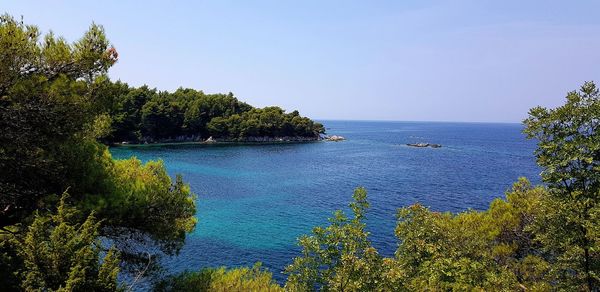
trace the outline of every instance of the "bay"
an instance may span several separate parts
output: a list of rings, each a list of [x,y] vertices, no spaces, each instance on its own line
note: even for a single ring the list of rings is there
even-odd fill
[[[419,202],[433,210],[458,212],[470,209],[483,210],[494,198],[501,197],[521,175],[536,183],[540,183],[538,168],[533,153],[536,146],[535,141],[525,140],[521,124],[413,122],[322,121],[330,134],[343,135],[348,140],[341,142],[327,142],[245,145],[172,145],[129,147],[114,147],[110,149],[115,159],[135,156],[144,161],[162,159],[171,175],[180,174],[198,196],[197,203],[198,224],[194,232],[188,235],[185,246],[177,256],[164,259],[164,265],[170,273],[207,267],[251,265],[258,261],[271,271],[280,283],[286,278],[281,272],[299,252],[296,239],[318,225],[325,225],[334,210],[341,209],[347,211],[353,190],[359,186],[366,187],[371,205],[367,222],[373,244],[383,256],[392,256],[398,243],[394,235],[396,209]],[[442,144],[442,148],[413,148],[405,144],[421,142]]]

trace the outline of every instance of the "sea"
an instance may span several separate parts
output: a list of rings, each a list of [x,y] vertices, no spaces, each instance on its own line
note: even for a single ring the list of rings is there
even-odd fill
[[[198,225],[187,237],[185,244],[178,255],[162,258],[162,264],[168,274],[208,267],[228,267],[251,266],[257,262],[270,271],[279,283],[285,283],[286,276],[283,271],[301,251],[296,241],[317,226],[326,226],[334,210],[342,210],[351,215],[348,206],[352,199],[353,190],[358,187],[367,188],[370,206],[366,222],[372,244],[384,256],[392,257],[398,245],[394,232],[397,210],[418,202],[436,211],[462,212],[470,209],[485,210],[494,198],[501,198],[519,177],[526,177],[535,184],[541,183],[539,174],[541,170],[536,164],[534,153],[537,142],[525,138],[522,124],[421,122],[359,121],[322,121],[329,135],[343,135],[347,140],[340,142],[281,143],[269,144],[183,145],[116,147],[109,149],[115,158],[128,158],[134,156],[144,161],[162,159],[170,175],[181,174],[196,195]],[[414,148],[406,143],[440,143],[442,148]]]

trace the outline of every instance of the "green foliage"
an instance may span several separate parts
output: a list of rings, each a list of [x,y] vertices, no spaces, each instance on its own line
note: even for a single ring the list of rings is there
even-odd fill
[[[204,269],[197,272],[185,272],[162,281],[154,287],[154,291],[180,291],[184,292],[188,291],[192,292],[201,291],[284,291],[277,283],[273,281],[270,273],[261,269],[260,263],[256,263],[253,268],[239,268],[227,270],[225,268],[211,269]]]
[[[0,53],[4,57],[0,59],[0,97],[7,95],[8,91],[15,85],[37,76],[52,80],[64,75],[72,79],[85,78],[89,80],[103,73],[117,61],[118,55],[115,49],[109,46],[102,27],[92,23],[89,29],[80,40],[70,45],[62,38],[57,38],[51,33],[46,35],[43,41],[39,41],[40,33],[38,27],[27,25],[6,14],[0,17]]]
[[[187,97],[188,101],[185,113],[183,128],[186,133],[199,135],[203,137],[209,135],[207,124],[215,118],[224,118],[250,110],[252,107],[245,103],[237,100],[232,93],[226,94],[213,94],[207,95],[201,92],[194,91],[190,89],[179,89],[174,93],[180,100],[187,96],[192,96],[192,98]]]
[[[103,95],[111,96],[114,101],[105,109],[109,112],[113,120],[113,134],[107,139],[110,141],[139,141],[142,137],[141,131],[142,127],[142,108],[152,97],[156,95],[156,91],[150,89],[146,86],[133,89],[125,84],[115,83],[105,89],[106,93]]]
[[[177,133],[178,133],[183,124],[183,113],[178,102],[168,100],[166,94],[162,93],[155,98],[151,100],[142,107],[142,134],[147,137],[166,138],[171,137]]]
[[[112,120],[110,116],[106,114],[101,114],[96,116],[94,120],[90,123],[88,127],[89,127],[86,131],[88,134],[88,138],[98,140],[109,136],[112,131]]]
[[[600,228],[598,222],[600,211],[600,137],[598,131],[600,124],[600,93],[594,82],[586,82],[579,91],[570,92],[567,96],[565,104],[555,109],[549,109],[538,107],[531,109],[529,118],[524,121],[526,127],[525,132],[530,138],[534,138],[540,143],[536,153],[538,164],[543,167],[542,178],[551,188],[552,201],[548,205],[544,223],[536,230],[546,247],[546,251],[554,254],[558,261],[553,268],[554,273],[560,278],[560,283],[570,287],[581,286],[593,291],[600,289]]]
[[[88,156],[80,157],[70,155],[69,150],[79,148],[85,138],[101,133],[101,124],[90,126],[96,118],[93,114],[93,104],[95,93],[89,90],[90,79],[101,77],[116,60],[117,53],[108,43],[100,26],[93,25],[79,41],[69,45],[63,38],[57,38],[52,34],[47,34],[43,41],[39,41],[40,33],[35,26],[26,25],[4,14],[0,19],[0,100],[0,126],[3,130],[0,134],[0,207],[3,211],[0,215],[0,226],[8,226],[19,222],[32,213],[37,207],[41,199],[48,194],[61,193],[77,179],[79,169],[68,168],[74,165],[87,165]]]
[[[401,281],[406,289],[411,290],[429,289],[438,290],[516,290],[522,287],[529,289],[548,289],[550,283],[546,277],[548,263],[541,257],[529,227],[540,214],[540,206],[548,191],[540,187],[532,188],[527,180],[521,179],[506,196],[506,200],[496,199],[486,212],[469,211],[458,214],[432,212],[420,205],[414,205],[400,210],[398,214],[399,222],[396,231],[400,244],[396,253],[396,260],[403,275]]]
[[[117,277],[119,270],[119,258],[116,250],[110,249],[105,255],[101,264],[98,260],[101,252],[100,243],[97,238],[100,224],[92,213],[81,225],[76,222],[76,210],[65,203],[67,197],[64,193],[55,215],[43,216],[37,215],[25,234],[22,242],[18,242],[18,252],[24,263],[19,275],[22,280],[22,289],[29,291],[113,291],[117,290]]]
[[[185,233],[194,227],[194,196],[179,177],[174,183],[167,174],[162,163],[153,161],[143,166],[139,160],[114,161],[105,145],[98,143],[97,139],[105,140],[113,135],[114,124],[122,123],[124,117],[113,114],[122,102],[114,95],[124,93],[135,102],[151,90],[131,90],[121,82],[111,83],[105,75],[109,67],[116,61],[117,53],[109,44],[101,27],[93,24],[79,41],[69,45],[64,39],[48,34],[41,42],[39,30],[5,15],[0,18],[0,115],[0,230],[0,287],[14,287],[22,285],[14,271],[33,268],[25,259],[34,255],[32,250],[22,254],[20,244],[11,243],[15,239],[22,239],[31,228],[48,228],[68,233],[75,220],[61,225],[49,219],[45,221],[35,216],[54,209],[58,201],[55,195],[69,189],[71,203],[84,218],[93,213],[102,222],[93,224],[94,234],[84,240],[100,235],[107,237],[102,242],[114,242],[122,258],[128,261],[128,246],[144,243],[151,239],[161,250],[169,253],[176,252],[183,242]],[[50,246],[43,258],[35,258],[36,264],[52,255],[57,262],[53,265],[70,265],[76,260],[61,256],[62,250]],[[81,256],[81,265],[88,264],[96,254],[89,249]],[[46,272],[36,274],[31,269],[34,281],[26,285],[37,285]],[[77,279],[89,276],[84,268],[73,273]],[[97,274],[105,278],[115,274],[110,270],[100,269]],[[119,262],[113,253],[109,253],[106,262]],[[48,277],[54,277],[48,267],[37,267],[48,270]],[[46,283],[50,288],[57,287],[55,283]]]
[[[266,107],[262,109],[253,109],[239,114],[235,114],[228,117],[217,117],[211,120],[207,125],[209,133],[213,136],[224,138],[230,140],[243,140],[249,137],[292,137],[296,136],[303,137],[315,137],[324,132],[323,126],[305,117],[301,117],[297,111],[286,114],[280,107]]]
[[[354,201],[350,206],[354,213],[354,218],[349,219],[339,210],[331,220],[331,224],[325,228],[318,227],[313,230],[313,236],[303,236],[299,241],[303,251],[286,270],[289,275],[286,289],[293,291],[399,291],[448,290],[549,290],[553,282],[550,271],[551,267],[545,254],[540,253],[540,247],[531,228],[546,210],[543,208],[549,193],[544,187],[532,187],[527,180],[521,178],[506,195],[506,200],[496,199],[485,212],[469,211],[457,214],[433,212],[418,204],[398,210],[399,220],[396,233],[400,243],[395,258],[382,258],[370,244],[363,220],[368,206],[365,189],[360,188],[355,191]]]
[[[313,236],[304,236],[300,238],[299,244],[302,248],[302,256],[295,258],[293,263],[284,270],[289,276],[286,288],[291,291],[310,291],[314,290],[333,291],[372,291],[383,290],[385,284],[382,278],[382,259],[371,245],[363,220],[369,205],[366,199],[366,190],[358,187],[353,194],[354,201],[349,205],[354,214],[354,218],[349,218],[341,211],[334,212],[334,217],[330,219],[330,225],[324,228],[320,227],[313,228]]]
[[[186,232],[192,231],[196,223],[195,212],[195,198],[188,185],[183,183],[181,176],[177,176],[174,184],[166,171],[162,161],[150,161],[144,165],[141,161],[135,158],[125,160],[118,160],[114,162],[114,170],[115,190],[110,197],[96,197],[94,202],[88,202],[102,218],[106,218],[107,225],[120,227],[113,230],[117,235],[123,233],[123,228],[134,230],[138,232],[142,232],[155,240],[163,246],[163,250],[169,252],[175,251],[183,244]]]
[[[137,142],[175,141],[179,139],[197,140],[211,136],[226,140],[243,140],[254,137],[294,137],[317,138],[319,133],[324,133],[323,126],[305,117],[301,117],[297,111],[287,114],[281,109],[277,107],[269,107],[258,109],[240,101],[231,94],[206,94],[201,91],[181,88],[172,93],[152,91],[145,86],[138,88],[131,88],[120,83],[105,84],[100,91],[99,96],[111,96],[111,98],[103,98],[105,106],[104,111],[111,115],[113,123],[112,134],[106,137],[108,142],[120,142],[124,141]]]

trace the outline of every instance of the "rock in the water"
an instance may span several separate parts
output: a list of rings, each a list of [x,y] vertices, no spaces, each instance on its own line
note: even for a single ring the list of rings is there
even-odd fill
[[[328,141],[332,141],[336,142],[346,140],[343,136],[334,135],[327,138]]]
[[[209,138],[204,141],[204,143],[216,143],[217,141],[212,138],[214,137],[210,136]]]
[[[438,148],[442,147],[442,145],[441,144],[425,143],[410,143],[405,145],[412,147],[425,148],[425,147]]]

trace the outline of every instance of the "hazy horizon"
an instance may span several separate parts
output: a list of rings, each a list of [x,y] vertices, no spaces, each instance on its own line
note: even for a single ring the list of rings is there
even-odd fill
[[[463,123],[468,124],[507,124],[522,125],[522,121],[514,122],[509,122],[511,121],[506,122],[486,121],[461,121],[453,120],[455,121],[443,120],[402,120],[380,119],[337,119],[321,118],[315,117],[313,118],[315,121],[322,122],[332,121],[339,122],[387,122],[410,123],[455,123],[459,124]]]
[[[565,2],[557,1],[505,2],[459,1],[451,3],[430,1],[378,1],[365,3],[356,1],[306,2],[261,1],[252,3],[229,1],[163,3],[154,1],[132,2],[103,1],[102,5],[72,1],[37,2],[33,1],[4,1],[2,11],[23,19],[26,24],[38,25],[44,34],[50,30],[70,41],[76,41],[93,22],[103,25],[110,40],[119,53],[119,60],[109,73],[113,80],[121,80],[135,86],[145,85],[171,91],[183,86],[210,92],[233,92],[239,99],[256,106],[278,105],[289,111],[296,109],[304,115],[320,120],[499,122],[519,123],[526,117],[528,109],[537,105],[552,107],[561,104],[567,92],[578,88],[585,81],[600,81],[600,38],[600,20],[596,16],[600,3],[591,1]]]

